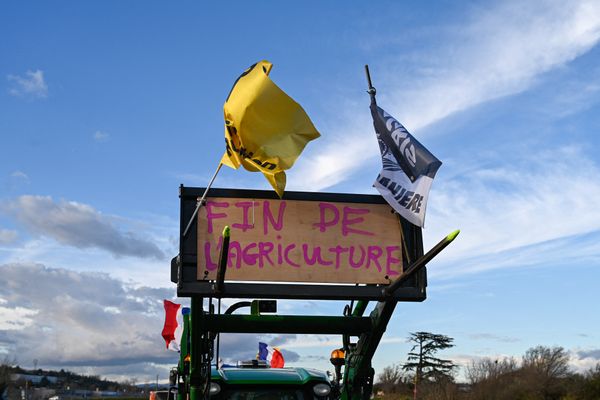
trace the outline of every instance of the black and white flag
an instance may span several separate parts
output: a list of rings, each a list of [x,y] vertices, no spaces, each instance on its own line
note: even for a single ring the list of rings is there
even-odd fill
[[[405,219],[414,224],[423,228],[428,195],[434,177],[442,162],[433,155],[406,130],[404,126],[378,106],[373,101],[371,105],[371,111],[381,152],[383,167],[375,182],[374,186],[391,206]]]

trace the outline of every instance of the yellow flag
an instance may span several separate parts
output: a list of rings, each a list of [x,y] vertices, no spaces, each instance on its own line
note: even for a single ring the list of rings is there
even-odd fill
[[[290,169],[308,142],[320,136],[304,109],[277,86],[268,76],[273,64],[264,59],[248,68],[236,81],[224,105],[226,151],[220,162],[236,170],[241,165],[249,171],[261,171],[278,194],[282,198],[286,183],[285,169]]]

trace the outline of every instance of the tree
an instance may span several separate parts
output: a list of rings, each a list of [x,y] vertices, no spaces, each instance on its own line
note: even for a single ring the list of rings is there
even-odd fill
[[[10,366],[6,360],[0,364],[0,400],[4,399],[8,388],[10,384],[10,376],[11,372],[10,370]]]
[[[585,383],[583,387],[583,398],[587,400],[588,399],[600,399],[600,363],[597,363],[594,369],[590,369],[586,374],[585,379]]]
[[[569,357],[563,347],[555,347],[551,348],[543,346],[539,346],[528,349],[523,357],[523,368],[531,368],[542,374],[545,377],[550,378],[562,378],[568,375],[568,365]]]
[[[518,397],[516,394],[518,384],[517,373],[518,369],[516,360],[513,357],[500,359],[483,358],[478,360],[474,360],[466,367],[466,376],[470,384],[470,398],[474,400],[484,399],[487,400],[512,400]]]
[[[413,346],[408,354],[407,363],[402,367],[406,371],[415,371],[415,388],[414,397],[416,398],[418,384],[423,381],[441,381],[452,377],[452,372],[457,366],[451,361],[435,357],[438,351],[453,347],[452,343],[454,339],[445,335],[437,334],[426,332],[410,333],[409,341],[414,342]]]
[[[391,393],[397,392],[398,387],[402,382],[403,375],[401,367],[397,365],[386,366],[378,376],[378,384],[384,392],[388,393],[393,392]]]
[[[563,347],[552,347],[539,346],[528,349],[523,357],[522,368],[527,377],[532,392],[547,400],[560,398],[564,391],[564,389],[561,384],[561,380],[567,377],[569,373],[568,365],[569,357]]]
[[[466,369],[466,375],[471,385],[475,385],[482,382],[497,380],[501,377],[513,373],[517,370],[517,363],[515,359],[511,357],[512,358],[504,358],[500,360],[493,360],[490,358],[484,358],[477,360],[473,360]]]

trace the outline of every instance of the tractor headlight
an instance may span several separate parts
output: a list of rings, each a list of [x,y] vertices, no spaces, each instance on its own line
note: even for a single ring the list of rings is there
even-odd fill
[[[331,391],[331,387],[327,384],[323,383],[319,383],[314,386],[313,389],[314,394],[319,397],[324,397],[328,395]]]
[[[212,396],[217,395],[221,390],[220,384],[213,382],[210,383],[209,391],[209,395]]]

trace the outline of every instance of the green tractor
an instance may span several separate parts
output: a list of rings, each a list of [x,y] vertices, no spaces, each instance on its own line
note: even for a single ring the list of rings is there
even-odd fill
[[[179,297],[191,297],[191,315],[185,315],[180,361],[171,378],[172,391],[179,400],[366,399],[371,398],[374,376],[372,360],[396,306],[401,301],[423,301],[426,297],[426,264],[453,240],[459,231],[450,234],[424,255],[421,229],[395,214],[380,196],[321,193],[286,192],[281,200],[272,192],[240,190],[211,189],[205,198],[203,188],[189,188],[181,186],[180,190],[181,214],[180,252],[171,262],[171,280],[176,283]],[[335,374],[303,368],[271,368],[255,359],[232,367],[219,366],[219,335],[223,333],[284,334],[315,334],[340,335],[340,346],[330,354]],[[276,315],[276,299],[307,300],[347,300],[341,315]],[[239,301],[222,314],[214,302],[224,298],[269,300]],[[250,307],[250,314],[234,313],[241,307]],[[365,315],[370,302],[376,302],[369,314]]]

